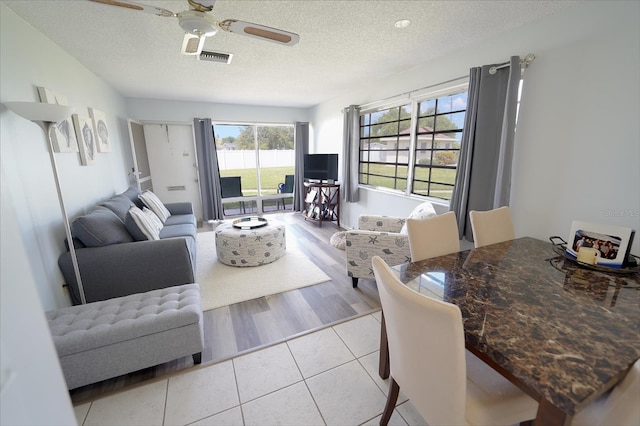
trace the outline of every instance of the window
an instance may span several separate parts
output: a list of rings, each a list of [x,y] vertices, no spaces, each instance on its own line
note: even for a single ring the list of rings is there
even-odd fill
[[[466,86],[439,97],[417,98],[403,105],[370,111],[362,112],[360,116],[360,142],[359,183],[399,191],[405,193],[447,199],[451,198],[454,184],[466,109],[467,97]]]
[[[229,209],[225,209],[225,214],[256,212],[259,213],[276,210],[282,205],[281,196],[277,195],[279,185],[285,182],[285,176],[294,174],[294,127],[290,125],[262,124],[247,124],[215,123],[214,128],[219,168],[221,177],[240,177],[243,201],[237,198],[227,201]]]
[[[360,175],[359,182],[363,184],[405,191],[407,187],[409,164],[411,125],[411,104],[360,115]]]
[[[454,186],[467,100],[467,93],[461,93],[431,100],[427,100],[419,103],[417,136],[416,141],[412,193],[446,199],[451,199]]]

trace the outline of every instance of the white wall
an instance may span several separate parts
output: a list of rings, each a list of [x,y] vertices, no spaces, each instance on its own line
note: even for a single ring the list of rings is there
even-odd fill
[[[19,233],[19,226],[13,201],[10,197],[3,168],[0,172],[1,195],[0,200],[0,223],[2,263],[0,270],[0,353],[0,364],[2,376],[2,389],[0,393],[0,425],[71,425],[76,423],[70,399],[45,317],[36,291],[35,278],[30,272],[29,255]]]
[[[517,236],[530,236],[545,240],[552,235],[568,236],[572,220],[579,219],[630,227],[640,232],[640,133],[639,128],[640,104],[640,2],[583,2],[552,16],[501,36],[486,40],[403,73],[360,87],[341,97],[319,105],[310,111],[310,120],[314,126],[315,151],[341,151],[342,129],[341,109],[350,104],[363,104],[464,76],[471,67],[506,61],[511,56],[533,53],[538,57],[526,73],[516,142],[511,203]],[[344,205],[342,220],[346,226],[354,226],[361,212],[395,215],[407,214],[419,201],[361,189],[361,203]],[[640,236],[635,241],[633,252],[639,254]]]
[[[225,104],[147,99],[131,98],[127,100],[128,108],[131,118],[144,122],[153,122],[170,123],[174,122],[193,123],[193,118],[210,118],[214,121],[272,123],[290,124],[296,121],[308,122],[308,109],[294,108]]]
[[[4,5],[0,3],[0,101],[38,101],[37,86],[46,87],[67,97],[69,104],[77,108],[77,112],[88,116],[87,108],[92,107],[105,112],[110,130],[109,136],[113,149],[111,153],[98,154],[96,166],[81,166],[79,155],[74,153],[56,155],[64,198],[70,217],[83,213],[88,206],[126,189],[129,183],[126,174],[131,160],[126,123],[126,104],[121,96],[50,40],[27,24]],[[27,264],[30,270],[24,272],[33,275],[38,293],[45,311],[70,304],[61,287],[62,279],[56,259],[64,249],[64,229],[46,143],[45,134],[41,128],[0,106],[0,162],[4,179],[3,191],[7,191],[18,220],[18,231],[29,257]],[[2,251],[2,268],[9,262]]]

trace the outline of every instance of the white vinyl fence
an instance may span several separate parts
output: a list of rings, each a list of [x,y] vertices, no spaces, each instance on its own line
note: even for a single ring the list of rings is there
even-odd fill
[[[257,167],[256,154],[256,150],[217,150],[218,160],[220,170],[255,168]],[[294,150],[259,150],[261,168],[278,167],[286,167],[295,165],[295,161]]]

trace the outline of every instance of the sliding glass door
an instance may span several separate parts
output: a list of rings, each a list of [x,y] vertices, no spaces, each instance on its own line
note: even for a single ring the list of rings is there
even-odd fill
[[[233,215],[251,213],[260,213],[292,208],[292,202],[281,195],[287,175],[293,175],[295,163],[293,125],[244,124],[218,123],[214,125],[220,173],[221,177],[239,177],[241,184],[241,195],[233,193],[227,198],[223,192],[223,202],[225,209],[225,215]]]

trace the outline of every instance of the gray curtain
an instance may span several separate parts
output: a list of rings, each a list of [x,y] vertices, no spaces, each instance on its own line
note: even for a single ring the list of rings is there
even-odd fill
[[[304,185],[304,157],[309,151],[309,126],[308,122],[295,122],[294,141],[295,163],[294,194],[293,211],[302,211],[306,208],[304,202],[306,193]]]
[[[512,56],[509,66],[497,69],[495,74],[491,75],[489,69],[495,65],[487,65],[471,69],[466,113],[455,185],[449,210],[456,212],[460,236],[472,241],[472,231],[468,216],[470,210],[488,210],[509,204],[512,159],[513,155],[518,89],[521,73],[518,56]]]
[[[358,186],[359,180],[359,158],[360,108],[355,105],[351,105],[343,110],[343,149],[342,176],[343,180],[342,185],[342,198],[348,202],[359,202],[359,190]]]
[[[199,184],[203,209],[203,221],[224,219],[221,194],[220,179],[220,175],[213,127],[211,119],[201,119],[195,118],[194,123],[199,179]]]

